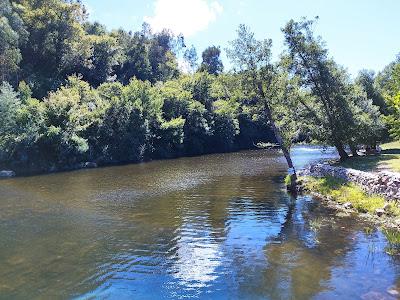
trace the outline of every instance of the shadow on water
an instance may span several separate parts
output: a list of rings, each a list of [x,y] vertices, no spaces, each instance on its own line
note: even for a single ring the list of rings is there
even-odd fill
[[[363,229],[367,225],[350,217],[336,217],[309,197],[291,198],[286,194],[282,183],[286,168],[283,158],[276,151],[250,151],[230,154],[222,154],[102,169],[7,180],[0,182],[0,298],[142,298],[261,298],[265,299],[358,298],[372,291],[388,298],[387,287],[398,285],[399,263],[385,253],[386,240],[380,231],[365,233]],[[319,148],[299,148],[293,153],[298,166],[334,153],[321,153]]]

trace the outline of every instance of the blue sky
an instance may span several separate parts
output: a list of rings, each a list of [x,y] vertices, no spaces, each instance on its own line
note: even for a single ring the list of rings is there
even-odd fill
[[[273,51],[276,58],[284,49],[283,36],[280,30],[288,20],[319,16],[319,20],[316,29],[326,42],[332,56],[341,64],[345,66],[355,76],[360,69],[372,69],[378,71],[394,59],[400,51],[400,0],[263,0],[152,0],[148,1],[130,0],[83,0],[89,11],[91,20],[99,21],[104,24],[110,29],[122,28],[133,31],[140,30],[141,24],[145,21],[149,22],[156,31],[163,27],[168,27],[177,33],[185,33],[187,46],[193,44],[196,48],[199,55],[208,45],[220,45],[223,50],[227,46],[227,42],[235,38],[237,26],[242,23],[249,25],[259,39],[273,38]],[[223,61],[227,64],[225,56]]]

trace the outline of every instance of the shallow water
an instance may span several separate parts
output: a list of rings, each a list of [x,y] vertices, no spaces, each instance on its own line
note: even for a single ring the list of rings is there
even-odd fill
[[[303,196],[293,199],[286,194],[282,182],[287,168],[282,156],[273,151],[249,151],[236,153],[158,161],[142,164],[94,169],[0,181],[0,299],[112,298],[121,299],[200,298],[205,299],[249,298],[258,299],[394,299],[389,292],[400,286],[400,262],[386,253],[387,242],[380,231],[365,231],[366,224],[353,218],[335,216],[309,197]],[[331,151],[323,152],[319,148],[299,147],[293,151],[297,168],[311,161],[334,156]]]

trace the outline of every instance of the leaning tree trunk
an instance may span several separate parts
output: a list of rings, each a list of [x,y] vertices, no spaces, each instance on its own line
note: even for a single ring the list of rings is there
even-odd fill
[[[276,140],[280,147],[287,162],[287,164],[289,168],[289,173],[291,181],[290,182],[290,186],[289,188],[291,192],[296,192],[297,180],[297,176],[295,168],[293,162],[291,158],[289,149],[288,149],[284,143],[281,133],[279,129],[276,125],[273,119],[271,110],[266,101],[265,106],[265,112],[270,123],[270,127],[271,127],[274,133]]]
[[[291,179],[289,188],[291,192],[296,193],[297,191],[297,176],[296,171],[291,158],[289,149],[285,145],[279,128],[277,127],[273,118],[271,109],[267,98],[264,92],[261,81],[256,82],[255,86],[258,90],[259,95],[264,102],[264,107],[265,113],[272,129],[274,133],[276,139],[283,153],[288,165],[290,178]]]
[[[297,180],[297,176],[295,168],[293,162],[291,158],[289,149],[286,147],[283,141],[280,131],[273,121],[271,121],[271,126],[272,128],[277,141],[280,147],[287,162],[287,164],[289,168],[289,173],[291,180],[290,189],[292,192],[296,191]]]

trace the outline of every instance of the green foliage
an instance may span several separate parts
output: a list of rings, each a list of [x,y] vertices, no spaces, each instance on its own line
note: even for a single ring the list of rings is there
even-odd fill
[[[282,101],[278,91],[287,88],[286,81],[279,81],[277,75],[278,71],[275,65],[271,63],[271,54],[272,40],[268,39],[262,40],[257,40],[249,28],[242,24],[237,31],[238,37],[234,40],[230,42],[230,47],[227,51],[228,56],[234,65],[238,76],[241,80],[241,86],[245,93],[246,97],[253,100],[251,104],[254,109],[258,110],[258,114],[263,116],[273,132],[275,139],[279,145],[287,162],[289,168],[294,168],[289,149],[291,141],[284,138],[289,135],[282,132],[282,128],[279,127],[276,118],[277,109],[276,102]],[[279,84],[283,82],[283,86]]]
[[[292,181],[291,178],[293,178],[289,175],[286,175],[284,181],[285,185],[287,186],[291,186]]]
[[[29,86],[21,81],[18,94],[8,83],[3,85],[1,96],[1,152],[0,163],[30,170],[48,170],[73,168],[86,161],[95,161],[101,164],[125,162],[135,162],[153,158],[175,157],[181,155],[197,155],[211,152],[230,151],[242,147],[242,140],[238,139],[242,128],[248,132],[247,127],[253,124],[253,131],[249,136],[263,137],[265,127],[256,125],[251,110],[242,111],[240,93],[232,78],[227,75],[216,77],[206,73],[198,73],[191,77],[185,76],[162,83],[152,84],[147,81],[141,81],[134,78],[125,86],[118,82],[106,82],[95,88],[78,76],[70,76],[66,83],[41,101],[33,98]],[[245,147],[253,146],[252,142]]]
[[[372,100],[368,100],[366,94],[362,94],[359,90],[352,85],[346,71],[335,63],[328,55],[328,51],[320,37],[315,37],[312,28],[314,21],[304,20],[298,22],[291,20],[284,28],[285,42],[288,48],[286,59],[289,70],[293,76],[299,78],[301,86],[309,93],[309,97],[302,97],[298,98],[299,105],[303,106],[308,123],[308,127],[313,138],[327,144],[335,145],[341,158],[345,160],[348,156],[344,149],[344,144],[353,145],[359,143],[375,144],[381,135],[382,125],[379,107],[374,106]],[[365,84],[365,80],[360,80]]]
[[[19,69],[19,64],[22,59],[20,48],[26,41],[28,33],[20,17],[16,12],[9,0],[2,0],[0,8],[0,81],[12,80]]]
[[[214,46],[210,46],[203,51],[202,56],[202,62],[199,70],[202,71],[215,75],[222,73],[223,69],[223,64],[221,59],[220,58],[221,51],[219,47]]]
[[[387,239],[388,245],[385,249],[388,254],[391,255],[399,255],[400,253],[400,234],[398,230],[394,229],[388,229],[384,228],[383,231],[383,233]]]
[[[356,84],[359,85],[366,94],[367,99],[368,99],[372,100],[372,104],[379,107],[380,112],[383,114],[387,114],[387,105],[380,91],[375,82],[376,80],[376,76],[374,71],[368,70],[363,70],[361,71],[360,71],[355,81]]]
[[[253,147],[259,142],[279,142],[290,165],[290,147],[293,142],[313,139],[338,146],[343,151],[344,146],[365,143],[373,144],[385,134],[381,113],[385,113],[384,122],[393,138],[399,137],[400,73],[399,61],[394,62],[377,75],[363,71],[355,82],[351,81],[345,70],[328,57],[324,44],[312,34],[311,22],[289,22],[284,30],[288,52],[276,63],[272,63],[271,39],[257,40],[252,32],[244,25],[239,26],[238,36],[230,45],[227,53],[234,66],[234,72],[223,73],[220,47],[210,46],[202,54],[202,62],[198,68],[196,50],[193,45],[183,53],[184,38],[166,30],[154,33],[146,23],[140,31],[131,33],[123,30],[109,31],[102,24],[88,22],[87,12],[81,1],[48,0],[3,0],[0,10],[0,80],[10,82],[2,84],[0,94],[0,163],[45,170],[67,166],[75,166],[88,160],[104,163],[139,161],[146,159],[191,155]],[[182,53],[190,74],[182,75],[178,67],[178,57],[182,59]]]
[[[8,83],[3,83],[0,88],[0,155],[2,156],[11,155],[13,150],[13,141],[16,137],[17,119],[17,113],[21,105],[19,100],[18,95]]]

